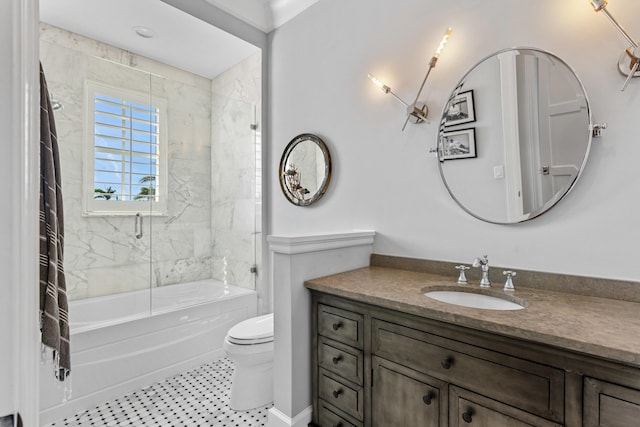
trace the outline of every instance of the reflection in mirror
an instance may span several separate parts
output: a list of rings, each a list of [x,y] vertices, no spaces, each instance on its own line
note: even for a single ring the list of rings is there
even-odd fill
[[[482,60],[463,77],[452,93],[444,108],[439,132],[438,153],[441,176],[451,196],[464,210],[477,218],[488,222],[505,224],[522,222],[540,215],[550,209],[573,188],[586,162],[591,142],[591,116],[587,97],[583,85],[568,65],[555,55],[537,49],[518,48],[501,51]]]
[[[302,134],[295,137],[286,147],[280,163],[280,182],[283,193],[291,203],[300,206],[307,206],[319,200],[327,190],[331,175],[331,160],[329,151],[325,143],[317,135],[307,134]]]

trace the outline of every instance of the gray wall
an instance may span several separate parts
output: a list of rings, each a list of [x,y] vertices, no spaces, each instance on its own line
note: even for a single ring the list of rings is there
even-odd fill
[[[470,263],[478,255],[488,253],[491,263],[510,267],[620,279],[639,280],[637,243],[640,236],[638,222],[640,173],[637,168],[640,149],[635,130],[640,103],[640,78],[633,81],[625,93],[619,90],[624,80],[615,68],[626,43],[603,15],[595,13],[587,1],[461,0],[438,2],[431,0],[380,1],[354,0],[322,0],[271,34],[271,146],[272,170],[290,138],[302,132],[318,132],[329,146],[335,163],[334,175],[328,192],[316,206],[303,209],[293,206],[280,194],[276,174],[270,175],[272,234],[303,234],[355,229],[374,229],[377,233],[374,253]],[[530,222],[509,227],[483,223],[463,212],[448,195],[439,175],[437,160],[427,153],[436,143],[438,118],[451,90],[466,71],[486,55],[511,46],[530,46],[548,50],[564,59],[584,81],[596,121],[608,121],[609,127],[602,138],[595,140],[585,172],[570,195],[549,212]],[[411,125],[402,133],[404,107],[369,82],[366,73],[373,73],[407,101],[415,96],[431,56],[447,26],[453,26],[453,33],[427,83],[422,99],[429,103],[433,124]],[[640,6],[633,2],[610,2],[609,10],[633,33],[640,31]]]

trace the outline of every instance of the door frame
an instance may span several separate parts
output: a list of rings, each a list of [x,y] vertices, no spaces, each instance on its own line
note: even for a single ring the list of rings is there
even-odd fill
[[[11,26],[13,30],[12,45],[12,74],[10,79],[13,89],[11,100],[12,119],[10,124],[12,144],[20,148],[6,151],[7,157],[3,162],[11,162],[12,184],[8,186],[11,200],[10,243],[14,249],[12,259],[7,271],[6,279],[11,281],[10,288],[15,309],[12,344],[14,348],[12,365],[14,404],[16,412],[20,414],[24,425],[39,426],[39,362],[40,358],[39,295],[39,187],[40,181],[39,150],[39,4],[38,0],[11,0],[12,6]]]

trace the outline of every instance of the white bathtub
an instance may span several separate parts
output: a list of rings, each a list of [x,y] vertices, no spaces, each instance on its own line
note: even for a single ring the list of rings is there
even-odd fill
[[[43,425],[68,416],[157,381],[223,356],[222,346],[227,330],[236,323],[257,314],[257,294],[253,291],[229,285],[213,280],[204,280],[190,283],[153,288],[151,298],[147,290],[70,302],[71,340],[71,398],[64,402],[64,388],[53,377],[51,363],[41,364],[40,379],[40,424]]]

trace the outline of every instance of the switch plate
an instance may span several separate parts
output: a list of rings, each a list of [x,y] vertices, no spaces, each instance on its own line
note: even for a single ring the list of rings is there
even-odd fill
[[[494,166],[493,172],[494,178],[495,179],[504,179],[504,166],[500,165],[498,166]]]

